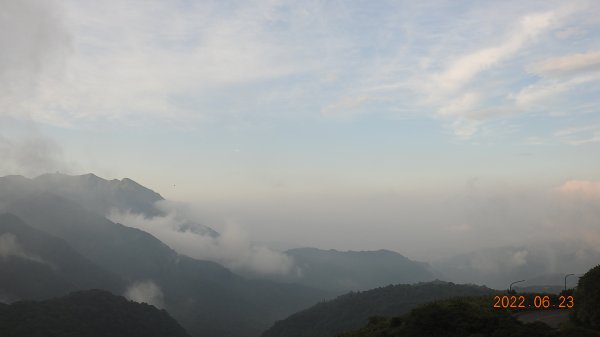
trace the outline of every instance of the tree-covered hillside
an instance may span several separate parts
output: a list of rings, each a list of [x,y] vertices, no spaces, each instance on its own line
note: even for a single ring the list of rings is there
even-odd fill
[[[404,284],[384,287],[362,292],[353,292],[339,297],[330,301],[320,303],[306,310],[297,313],[284,320],[278,322],[268,330],[263,333],[262,337],[327,337],[341,332],[359,328],[368,322],[368,318],[372,316],[398,316],[421,304],[436,300],[459,296],[478,296],[491,294],[495,291],[485,287],[470,285],[460,285],[438,281],[410,285]]]
[[[556,330],[543,323],[538,322],[528,323],[522,323],[505,310],[492,309],[490,296],[475,298],[459,298],[433,302],[414,309],[406,315],[389,318],[377,317],[372,317],[367,325],[358,330],[337,335],[337,337],[600,337],[600,333],[580,327],[570,326],[560,330]]]
[[[14,303],[10,305],[0,305],[0,336],[21,337],[158,337],[189,337],[185,330],[164,310],[160,310],[150,305],[136,303],[100,290],[90,290],[70,294],[64,297],[38,302],[23,301]]]
[[[575,307],[575,318],[578,323],[595,329],[600,330],[600,264],[589,271],[579,279],[578,287],[574,294],[578,304]]]
[[[577,288],[574,293],[575,303],[570,322],[565,322],[558,325],[558,329],[554,329],[541,322],[524,323],[518,320],[511,310],[492,308],[493,301],[491,296],[457,298],[433,302],[420,306],[401,316],[389,317],[371,317],[367,325],[354,331],[338,334],[337,337],[464,337],[577,337],[600,337],[600,266],[596,266],[586,273],[579,281]],[[543,319],[557,319],[557,309],[549,308],[551,315],[547,315]]]
[[[64,295],[72,291],[96,288],[102,288],[117,293],[122,293],[125,289],[125,282],[115,275],[102,268],[80,255],[63,240],[31,227],[13,214],[0,214],[0,301],[10,302],[21,299],[44,299]]]

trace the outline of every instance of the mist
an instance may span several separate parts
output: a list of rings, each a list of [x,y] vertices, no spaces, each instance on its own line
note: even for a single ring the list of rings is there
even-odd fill
[[[43,120],[51,120],[51,108],[40,109],[39,101],[52,96],[50,81],[63,77],[67,59],[71,52],[70,36],[64,24],[64,12],[60,3],[56,1],[23,0],[25,1],[4,1],[0,3],[0,9],[3,14],[0,24],[0,50],[7,51],[0,54],[0,120],[4,117],[12,117],[20,119],[26,119],[39,117]]]
[[[18,241],[16,236],[11,233],[5,233],[0,236],[0,258],[5,259],[11,257],[16,257],[25,259],[41,263],[45,263],[41,258],[35,255],[28,252],[22,247]]]
[[[71,52],[70,36],[64,24],[64,13],[60,4],[55,1],[23,0],[25,1],[1,1],[0,6],[2,17],[0,24],[0,50],[5,51],[0,54],[0,159],[0,175],[17,174],[33,177],[44,173],[68,170],[62,147],[52,138],[44,134],[39,124],[51,120],[52,107],[40,108],[39,101],[52,95],[50,81],[64,77],[66,63]]]
[[[33,177],[50,172],[69,172],[70,168],[65,159],[61,146],[53,139],[31,129],[22,132],[17,136],[3,136],[2,131],[3,127],[0,125],[0,157],[3,159],[0,162],[0,175],[8,175],[15,174]]]
[[[158,285],[154,282],[150,280],[145,281],[137,282],[131,285],[126,291],[123,295],[128,299],[140,303],[146,303],[154,306],[163,310],[164,306],[164,296],[162,291]]]
[[[575,185],[594,186],[592,181],[570,181],[538,186],[523,184],[494,184],[480,180],[476,187],[467,184],[462,188],[442,188],[438,191],[388,191],[357,193],[348,195],[317,193],[313,196],[296,194],[292,196],[260,197],[249,199],[231,199],[224,202],[217,202],[207,197],[194,203],[203,213],[207,221],[219,221],[225,218],[244,221],[249,231],[266,243],[285,248],[304,246],[314,246],[321,248],[372,250],[383,248],[394,250],[418,260],[430,261],[453,255],[466,253],[481,249],[511,245],[524,245],[545,242],[576,241],[591,247],[600,247],[600,212],[598,207],[600,200],[589,191],[577,191],[567,187]],[[523,253],[513,259],[518,262],[528,257]]]
[[[196,225],[181,213],[184,208],[180,205],[161,201],[160,208],[168,213],[164,216],[147,217],[141,214],[114,210],[107,216],[111,221],[119,223],[148,232],[164,242],[179,253],[193,258],[217,262],[236,272],[247,274],[264,275],[282,275],[295,272],[293,260],[286,255],[263,246],[253,244],[248,234],[236,223],[225,223],[222,230],[218,236],[213,235],[209,232],[202,233],[200,225]]]

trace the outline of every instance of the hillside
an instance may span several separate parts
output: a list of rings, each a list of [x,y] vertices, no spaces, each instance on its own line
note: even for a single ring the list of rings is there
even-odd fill
[[[17,217],[11,214],[0,214],[0,299],[9,302],[20,299],[45,299],[66,294],[73,291],[94,288],[104,288],[116,293],[122,293],[125,289],[125,282],[113,274],[95,264],[82,256],[69,246],[65,241],[30,227]]]
[[[434,275],[427,264],[410,260],[398,253],[386,250],[370,251],[350,251],[344,252],[333,250],[324,250],[313,248],[300,248],[286,251],[285,253],[292,257],[302,272],[289,278],[290,281],[314,287],[322,288],[342,293],[350,291],[365,290],[392,284],[409,283],[428,281],[435,279]]]
[[[367,325],[357,330],[336,335],[336,337],[436,337],[463,337],[467,336],[488,337],[504,336],[517,337],[600,337],[600,333],[580,327],[568,326],[560,330],[556,330],[541,322],[522,323],[505,310],[493,310],[490,305],[491,297],[481,297],[479,298],[460,298],[434,302],[419,307],[404,315],[390,318],[372,317]]]
[[[518,311],[519,312],[503,309],[495,309],[490,305],[493,301],[492,296],[466,297],[437,301],[420,306],[401,316],[375,317],[370,318],[367,325],[357,330],[338,334],[337,337],[429,337],[433,336],[456,337],[470,336],[489,337],[503,336],[520,337],[536,336],[541,337],[600,337],[600,265],[591,269],[580,278],[573,295],[575,299],[575,306],[571,309],[561,309],[555,308]]]
[[[361,292],[347,294],[330,301],[320,303],[310,308],[293,315],[284,320],[278,322],[268,330],[263,333],[261,337],[327,337],[341,332],[359,328],[367,323],[369,316],[395,316],[403,314],[419,305],[436,300],[459,296],[479,296],[493,293],[493,289],[471,285],[461,285],[438,281],[410,285],[404,284],[384,287]]]
[[[38,302],[23,301],[14,303],[10,305],[0,305],[0,335],[14,337],[32,337],[36,336],[57,337],[75,336],[100,337],[189,337],[185,330],[164,310],[159,310],[150,305],[136,303],[100,290],[90,290],[70,294],[64,297]]]

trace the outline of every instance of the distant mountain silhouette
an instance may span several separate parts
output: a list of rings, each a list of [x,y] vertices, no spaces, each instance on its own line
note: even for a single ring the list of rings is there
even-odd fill
[[[185,330],[164,310],[159,310],[150,305],[135,303],[101,290],[90,290],[70,294],[64,297],[37,302],[26,301],[18,302],[8,305],[0,305],[0,336],[15,337],[54,336],[65,337],[69,336],[102,337],[189,337]]]
[[[261,337],[329,337],[347,330],[357,329],[366,324],[370,316],[397,316],[405,313],[419,305],[436,300],[460,296],[478,296],[492,294],[493,290],[485,287],[470,285],[460,285],[439,281],[430,282],[411,285],[404,284],[384,287],[361,292],[354,292],[338,297],[333,300],[321,303],[292,315],[286,319],[278,322],[272,327],[263,333]]]
[[[333,250],[324,250],[313,248],[300,248],[286,251],[285,253],[293,258],[300,270],[299,274],[290,276],[290,281],[310,286],[341,292],[370,289],[391,284],[410,283],[433,280],[435,277],[428,264],[411,260],[398,253],[389,250],[367,251],[348,251],[344,252]]]

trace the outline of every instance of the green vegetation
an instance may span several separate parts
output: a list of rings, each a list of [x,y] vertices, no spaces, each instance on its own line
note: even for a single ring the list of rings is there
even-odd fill
[[[273,327],[263,333],[262,337],[324,337],[333,335],[341,332],[359,328],[368,322],[370,316],[397,316],[405,313],[419,305],[436,300],[460,296],[479,296],[493,294],[494,290],[485,287],[470,285],[459,285],[452,283],[435,281],[410,285],[397,285],[384,287],[362,292],[353,292],[339,297],[331,301],[320,303],[306,310],[297,313],[282,321],[277,322]]]
[[[17,302],[10,305],[0,305],[0,336],[21,337],[166,337],[190,337],[183,328],[163,310],[159,310],[150,305],[136,303],[100,290],[81,291],[64,297],[40,302]]]
[[[407,314],[390,318],[376,317],[371,317],[367,325],[360,329],[336,335],[340,337],[442,337],[576,337],[600,337],[600,265],[586,273],[580,280],[574,295],[576,299],[571,322],[564,323],[558,329],[554,329],[541,322],[525,323],[521,322],[513,315],[515,311],[491,308],[492,296],[457,298],[433,302],[416,308]],[[562,295],[570,295],[572,291],[568,290]],[[521,294],[531,297],[537,294]]]
[[[585,326],[600,330],[600,265],[599,265],[589,271],[579,279],[578,287],[574,294],[577,301],[575,308],[575,319],[580,323]]]
[[[556,330],[541,322],[525,323],[520,322],[506,310],[493,310],[490,305],[491,298],[489,296],[473,298],[458,298],[433,302],[414,309],[409,313],[403,316],[390,318],[372,317],[366,326],[358,330],[337,335],[339,337],[475,337],[600,337],[600,333],[578,327],[567,327],[561,330]]]

